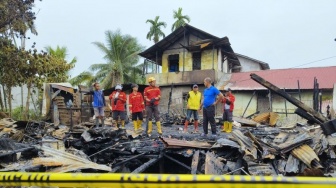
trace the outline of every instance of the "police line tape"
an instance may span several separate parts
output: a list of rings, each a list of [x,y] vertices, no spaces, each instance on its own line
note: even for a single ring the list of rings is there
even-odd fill
[[[4,186],[40,186],[77,187],[109,187],[112,185],[126,187],[156,187],[159,185],[164,188],[166,184],[169,187],[181,186],[181,184],[188,186],[197,187],[216,184],[217,188],[221,185],[230,185],[236,187],[256,186],[269,187],[280,187],[291,185],[297,187],[312,188],[317,186],[322,187],[330,187],[336,185],[336,178],[318,177],[291,177],[269,176],[241,176],[219,175],[188,175],[166,174],[129,174],[107,173],[31,173],[9,172],[0,173],[0,184]]]

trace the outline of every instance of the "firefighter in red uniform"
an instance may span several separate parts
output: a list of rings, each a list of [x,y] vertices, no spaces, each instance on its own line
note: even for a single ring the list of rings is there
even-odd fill
[[[149,86],[145,88],[144,92],[144,96],[146,104],[147,120],[147,132],[148,136],[151,136],[152,130],[152,116],[154,115],[156,122],[158,134],[162,135],[162,131],[161,127],[159,110],[158,107],[161,96],[160,88],[156,86],[156,81],[154,77],[150,77],[149,79],[148,77]]]
[[[122,128],[125,128],[125,112],[126,94],[122,91],[122,87],[121,84],[118,84],[115,88],[115,89],[109,97],[110,101],[111,100],[112,112],[113,124],[114,126],[117,125],[119,129],[118,118],[120,118],[121,122]]]
[[[235,96],[231,93],[231,89],[229,87],[225,92],[224,98],[222,101],[223,104],[224,102],[224,108],[223,119],[224,123],[222,132],[226,132],[228,133],[232,132],[233,116],[234,104],[235,100]]]
[[[129,110],[132,115],[132,119],[134,127],[134,131],[139,133],[142,132],[142,124],[143,118],[144,102],[143,95],[139,92],[138,91],[138,85],[136,84],[132,84],[131,86],[133,91],[129,96]]]

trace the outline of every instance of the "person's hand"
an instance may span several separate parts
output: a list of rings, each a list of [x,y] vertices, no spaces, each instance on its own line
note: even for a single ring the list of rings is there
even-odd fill
[[[187,109],[190,109],[189,105],[187,105]]]
[[[131,109],[130,111],[129,111],[131,115],[132,113]]]
[[[217,102],[215,102],[211,105],[216,106]]]
[[[159,100],[158,96],[157,98],[156,96],[155,100]]]

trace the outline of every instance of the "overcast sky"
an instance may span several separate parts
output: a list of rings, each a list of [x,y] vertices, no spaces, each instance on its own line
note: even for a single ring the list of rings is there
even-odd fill
[[[37,49],[42,49],[48,45],[53,47],[57,45],[66,46],[69,52],[69,58],[76,56],[79,60],[71,74],[74,76],[88,69],[91,64],[105,62],[102,58],[103,54],[91,43],[95,41],[105,42],[104,31],[120,29],[122,33],[131,35],[137,38],[147,49],[154,43],[145,39],[150,25],[144,22],[148,19],[153,19],[159,15],[161,20],[167,22],[167,27],[164,31],[167,36],[171,32],[173,10],[183,7],[183,13],[189,15],[191,19],[190,25],[194,26],[218,37],[228,37],[235,52],[269,63],[271,69],[290,68],[329,57],[336,56],[336,1],[332,0],[295,0],[252,0],[246,1],[232,0],[127,0],[44,0],[41,2],[37,0],[36,9],[38,13],[36,23],[38,36],[31,36],[29,43],[36,42]],[[336,57],[300,67],[325,66],[331,66],[336,65]]]

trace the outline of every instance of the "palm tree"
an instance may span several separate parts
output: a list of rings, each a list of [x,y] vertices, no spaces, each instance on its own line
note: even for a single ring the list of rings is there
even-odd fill
[[[103,88],[108,88],[114,86],[118,83],[126,83],[132,81],[136,81],[132,75],[133,74],[138,74],[142,72],[141,66],[143,66],[138,64],[139,58],[138,54],[143,50],[143,46],[138,43],[137,39],[129,35],[122,35],[119,29],[115,31],[106,31],[106,45],[100,42],[94,42],[93,44],[99,48],[104,54],[104,58],[106,61],[106,63],[94,64],[90,66],[91,71],[95,71],[96,73],[95,79],[101,84]]]
[[[70,67],[74,67],[77,61],[77,59],[78,58],[74,57],[70,60],[72,61],[68,61],[66,60],[68,56],[68,51],[67,47],[63,46],[61,47],[57,45],[56,48],[53,48],[50,46],[45,47],[46,52],[51,55],[57,58],[64,60],[70,65],[72,66]],[[70,73],[68,71],[68,77]]]
[[[173,23],[172,27],[172,31],[173,31],[180,27],[185,25],[187,20],[188,24],[190,21],[190,17],[187,15],[182,15],[182,9],[181,7],[177,9],[179,10],[177,11],[173,10],[173,18],[177,20]]]
[[[69,80],[69,83],[74,86],[79,85],[91,86],[92,83],[95,82],[95,78],[92,72],[86,71],[83,72],[78,75],[74,77]]]
[[[158,42],[160,37],[165,37],[165,34],[162,32],[161,27],[163,27],[165,28],[167,24],[165,22],[157,21],[159,20],[159,16],[156,16],[154,20],[149,19],[145,22],[148,23],[148,21],[151,25],[150,30],[147,34],[147,37],[145,37],[149,40],[152,40],[152,37],[155,44],[156,43]]]

